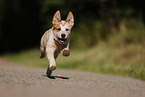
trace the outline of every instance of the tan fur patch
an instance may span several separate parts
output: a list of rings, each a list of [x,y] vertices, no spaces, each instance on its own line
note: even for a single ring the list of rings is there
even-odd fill
[[[61,22],[58,22],[58,24],[53,24],[54,29],[52,30],[56,30],[54,31],[58,32],[62,29],[61,28],[60,26]],[[59,31],[59,29],[60,29],[60,30]]]

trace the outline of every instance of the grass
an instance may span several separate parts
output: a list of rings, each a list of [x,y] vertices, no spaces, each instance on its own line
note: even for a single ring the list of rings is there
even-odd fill
[[[137,45],[132,44],[125,46],[119,46],[119,47],[108,44],[110,43],[102,42],[104,43],[99,43],[99,44],[91,48],[82,50],[71,50],[71,55],[68,57],[64,57],[61,55],[58,57],[57,62],[57,68],[75,69],[80,70],[88,71],[98,73],[110,74],[117,75],[127,76],[140,79],[145,80],[145,50],[144,46],[141,45],[143,44],[135,44]],[[48,64],[48,62],[46,58],[42,59],[39,58],[39,50],[37,49],[30,49],[32,50],[28,50],[20,52],[16,54],[5,54],[4,56],[6,59],[20,63],[21,63],[34,66],[44,67],[46,68]]]
[[[74,41],[71,45],[72,48],[77,48],[77,50],[71,50],[71,55],[68,57],[64,58],[63,56],[59,56],[57,60],[57,68],[75,69],[80,70],[89,71],[97,73],[100,73],[109,74],[127,76],[140,79],[145,80],[145,33],[145,29],[144,25],[142,21],[137,21],[133,20],[123,20],[120,24],[119,29],[113,30],[112,29],[112,33],[107,32],[110,30],[104,30],[105,27],[101,26],[100,22],[96,22],[99,24],[96,24],[94,28],[89,26],[83,25],[80,26],[81,28],[78,33],[73,33],[71,41]],[[48,64],[47,58],[41,59],[39,57],[39,50],[37,49],[29,49],[31,50],[22,51],[18,53],[14,54],[10,54],[10,53],[4,55],[5,58],[16,62],[34,66],[44,67],[46,68],[49,63]],[[102,36],[99,35],[103,33],[102,32],[108,33],[108,38],[106,35],[104,42],[99,42],[104,39],[98,39]],[[98,41],[98,45],[94,45],[95,41],[96,43]],[[85,34],[84,31],[88,32],[88,34]],[[87,47],[86,48],[88,49],[81,49],[83,48]],[[89,47],[94,46],[91,48]]]

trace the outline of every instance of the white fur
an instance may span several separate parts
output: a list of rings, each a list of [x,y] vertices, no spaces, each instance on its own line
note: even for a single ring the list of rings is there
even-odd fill
[[[55,60],[60,52],[61,52],[62,55],[66,56],[68,55],[63,54],[66,49],[68,51],[69,50],[70,40],[70,31],[73,25],[72,24],[73,22],[71,21],[75,21],[73,19],[72,13],[70,12],[66,20],[67,21],[61,20],[61,23],[59,25],[61,29],[59,32],[54,30],[54,27],[53,27],[44,33],[44,34],[41,39],[40,52],[41,50],[40,57],[43,58],[45,54],[46,53],[48,61],[49,61],[49,68],[54,67],[56,67],[56,63]],[[55,25],[55,23],[58,24],[58,20],[62,19],[60,17],[60,13],[58,10],[54,16],[53,21],[53,25]],[[60,35],[65,34],[65,38],[63,38],[67,40],[62,43],[58,40],[63,37]],[[66,29],[69,29],[67,32]],[[70,20],[67,20],[68,19]],[[70,22],[72,23],[69,23]]]
[[[47,42],[46,51],[47,57],[51,68],[52,65],[56,66],[55,58],[54,57],[54,53],[57,48],[56,44],[55,46],[54,36],[52,30],[48,33],[51,33],[48,35],[50,35]]]

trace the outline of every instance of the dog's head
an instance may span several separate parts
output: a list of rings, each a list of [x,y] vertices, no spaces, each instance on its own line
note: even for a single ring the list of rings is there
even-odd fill
[[[68,16],[67,16],[66,20],[61,20],[61,18],[60,11],[57,11],[54,16],[53,19],[52,23],[53,25],[53,32],[56,39],[59,43],[64,44],[65,42],[69,37],[71,30],[72,26],[73,28],[74,22],[74,18],[72,12],[69,12]]]

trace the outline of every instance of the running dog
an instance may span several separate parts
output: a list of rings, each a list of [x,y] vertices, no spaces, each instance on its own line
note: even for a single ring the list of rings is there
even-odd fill
[[[61,20],[61,18],[60,11],[57,11],[54,16],[52,21],[53,27],[45,32],[41,39],[40,50],[40,58],[42,58],[46,55],[45,54],[47,55],[47,60],[48,58],[49,63],[46,74],[47,74],[48,78],[51,74],[53,70],[54,71],[56,68],[56,64],[55,60],[60,52],[63,56],[69,56],[70,54],[69,48],[70,42],[70,38],[71,28],[73,27],[74,23],[74,17],[72,13],[73,12],[69,12],[68,16],[67,16],[66,20]]]

